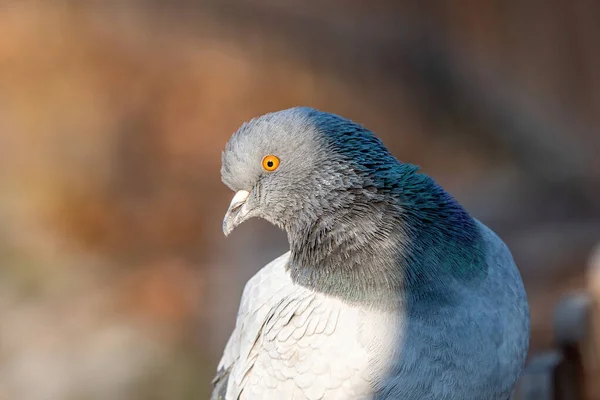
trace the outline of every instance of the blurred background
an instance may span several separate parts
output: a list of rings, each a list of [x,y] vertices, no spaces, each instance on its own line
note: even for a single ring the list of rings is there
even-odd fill
[[[452,2],[327,0],[101,1],[5,1],[0,2],[0,400],[47,400],[106,399],[147,400],[207,398],[215,367],[232,327],[244,282],[260,267],[288,249],[285,235],[263,221],[251,220],[225,239],[220,224],[232,195],[220,181],[220,154],[230,136],[243,121],[264,113],[301,104],[344,115],[374,130],[399,159],[419,165],[508,243],[525,280],[532,311],[531,355],[552,347],[552,310],[562,294],[586,286],[587,262],[600,238],[600,6],[598,2],[457,0]]]

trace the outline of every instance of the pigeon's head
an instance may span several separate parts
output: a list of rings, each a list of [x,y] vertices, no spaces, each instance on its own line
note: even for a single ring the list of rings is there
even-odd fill
[[[369,131],[347,119],[331,114],[304,107],[297,107],[264,115],[243,124],[227,144],[222,156],[222,180],[235,194],[223,222],[223,230],[226,235],[242,222],[252,217],[260,217],[288,231],[295,228],[311,226],[315,221],[330,215],[337,209],[348,208],[351,203],[356,210],[360,207],[361,199],[375,196],[384,186],[384,176],[376,180],[371,172],[379,166],[396,162],[380,141]]]
[[[398,161],[371,131],[345,118],[309,108],[298,107],[264,115],[242,125],[227,144],[222,156],[222,181],[235,192],[223,222],[223,230],[226,235],[248,218],[261,217],[287,231],[290,248],[289,272],[296,283],[353,301],[367,301],[372,304],[395,301],[399,288],[407,282],[429,290],[443,281],[439,276],[464,277],[473,275],[473,265],[480,265],[479,237],[475,222],[459,204],[427,175],[418,172],[418,167]]]

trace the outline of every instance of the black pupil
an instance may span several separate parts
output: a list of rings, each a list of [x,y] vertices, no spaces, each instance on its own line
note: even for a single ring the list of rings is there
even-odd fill
[[[270,168],[272,168],[274,164],[272,160],[268,160],[270,161],[267,161],[267,166]]]

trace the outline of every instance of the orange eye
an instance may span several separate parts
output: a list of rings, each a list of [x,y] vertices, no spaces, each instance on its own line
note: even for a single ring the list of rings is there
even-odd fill
[[[262,162],[262,166],[265,170],[270,172],[276,170],[278,167],[280,162],[279,158],[273,155],[268,155],[263,158]]]

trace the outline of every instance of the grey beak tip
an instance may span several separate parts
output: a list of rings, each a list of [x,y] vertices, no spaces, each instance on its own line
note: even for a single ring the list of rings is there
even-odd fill
[[[243,222],[244,217],[247,213],[243,207],[250,193],[245,190],[239,190],[234,196],[225,215],[223,222],[222,228],[223,232],[226,237],[232,232],[239,223]]]
[[[225,237],[228,237],[231,232],[231,230],[228,225],[226,221],[224,221],[222,226],[222,230]]]

